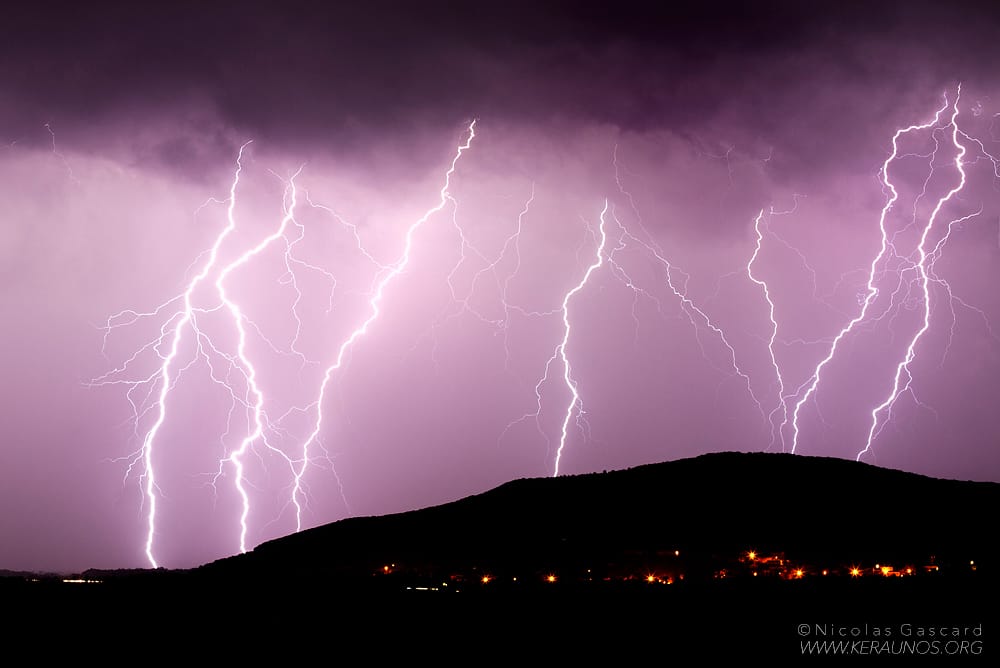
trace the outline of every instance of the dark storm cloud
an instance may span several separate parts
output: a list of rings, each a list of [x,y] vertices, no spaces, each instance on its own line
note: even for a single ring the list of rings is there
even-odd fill
[[[661,3],[629,1],[610,3],[442,3],[366,2],[347,5],[316,2],[250,3],[168,3],[152,9],[145,3],[105,3],[8,10],[0,50],[0,79],[5,98],[2,119],[8,132],[43,119],[61,123],[98,124],[108,117],[136,119],[196,104],[206,105],[235,127],[279,140],[361,142],[370,131],[405,130],[435,122],[449,125],[485,112],[511,120],[535,121],[554,117],[611,123],[634,129],[666,124],[681,128],[735,106],[766,134],[802,100],[775,92],[798,88],[808,96],[829,80],[877,81],[891,88],[913,78],[964,75],[990,66],[986,56],[999,20],[973,3],[953,3],[939,8],[927,3],[839,3],[819,13],[811,3]],[[915,45],[936,50],[935,57],[914,63],[909,55]]]

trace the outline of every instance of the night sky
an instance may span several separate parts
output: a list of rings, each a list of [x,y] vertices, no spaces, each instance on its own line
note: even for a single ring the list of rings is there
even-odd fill
[[[1000,84],[996,72],[1000,16],[984,3],[840,3],[818,14],[808,3],[624,2],[396,3],[172,3],[155,10],[136,3],[6,8],[0,30],[0,359],[4,427],[0,441],[0,568],[43,570],[147,566],[188,567],[238,552],[244,508],[246,548],[293,531],[304,528],[351,516],[389,513],[450,501],[524,476],[571,475],[726,450],[783,451],[848,458],[938,477],[1000,481],[1000,297]],[[843,511],[865,516],[844,489]]]

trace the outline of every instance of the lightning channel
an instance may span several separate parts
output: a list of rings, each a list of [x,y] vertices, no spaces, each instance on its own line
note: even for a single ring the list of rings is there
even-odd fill
[[[867,319],[871,307],[879,293],[877,285],[879,273],[878,268],[890,250],[896,254],[886,227],[886,217],[893,208],[900,195],[889,177],[889,167],[899,156],[899,142],[901,137],[916,131],[928,129],[937,125],[942,115],[949,105],[946,93],[943,104],[929,121],[897,129],[892,138],[892,151],[883,163],[880,173],[882,185],[890,194],[882,208],[879,218],[880,248],[870,265],[866,286],[865,296],[858,314],[847,323],[833,338],[828,353],[816,366],[811,375],[798,389],[796,396],[805,387],[792,412],[792,443],[791,452],[796,452],[800,434],[799,419],[803,405],[815,394],[821,380],[823,371],[836,355],[842,341],[861,323]]]
[[[216,238],[200,271],[191,279],[181,297],[182,307],[161,330],[161,336],[157,341],[156,348],[162,345],[165,337],[169,336],[169,350],[162,358],[158,371],[148,378],[158,384],[159,390],[157,394],[157,418],[145,434],[138,454],[143,466],[142,475],[145,479],[144,497],[147,508],[145,554],[151,566],[157,569],[158,563],[154,553],[154,543],[156,534],[157,494],[154,455],[157,437],[166,419],[168,398],[174,382],[171,372],[179,353],[179,348],[185,329],[190,325],[197,332],[193,294],[198,285],[207,278],[217,262],[220,248],[225,240],[236,228],[235,214],[236,193],[243,167],[244,152],[251,142],[247,142],[239,148],[233,180],[230,185],[227,212],[227,224]],[[174,298],[152,312],[156,313],[178,300]]]
[[[959,182],[938,200],[923,229],[916,249],[919,259],[915,265],[919,276],[920,290],[922,294],[923,310],[922,324],[910,340],[902,359],[897,366],[889,396],[871,411],[871,424],[864,448],[858,452],[856,458],[859,462],[863,456],[871,452],[873,441],[880,431],[880,414],[889,414],[901,393],[909,389],[913,378],[910,366],[916,356],[916,347],[931,325],[931,299],[930,288],[931,278],[927,263],[929,258],[933,260],[935,253],[928,253],[926,248],[929,236],[942,207],[964,188],[966,181],[963,159],[967,151],[965,145],[959,141],[959,131],[957,123],[958,107],[961,96],[961,87],[959,83],[953,105],[950,122],[952,142],[956,150],[954,165],[959,175]],[[950,224],[935,250],[945,243],[950,235],[952,227]]]
[[[778,386],[778,404],[768,416],[768,421],[771,427],[771,446],[773,447],[778,437],[782,438],[782,451],[784,450],[783,429],[787,422],[788,414],[784,382],[774,349],[778,330],[778,325],[775,315],[775,305],[771,297],[767,282],[754,275],[753,267],[760,253],[763,239],[761,227],[764,213],[762,208],[754,220],[756,239],[754,251],[746,266],[747,278],[761,288],[764,298],[768,304],[771,327],[771,332],[768,342],[768,351]],[[775,416],[778,411],[782,411],[782,423],[776,427],[775,422]]]
[[[598,232],[599,239],[593,263],[589,266],[580,282],[566,293],[562,302],[561,311],[563,326],[563,337],[546,366],[546,374],[553,359],[558,356],[562,363],[564,383],[572,395],[562,422],[560,440],[556,452],[553,469],[553,477],[558,476],[563,452],[567,441],[569,425],[575,409],[580,406],[579,410],[582,414],[582,404],[576,380],[573,378],[572,367],[567,351],[571,332],[571,325],[569,315],[569,303],[575,295],[584,289],[593,274],[603,265],[604,251],[607,238],[605,228],[606,216],[609,209],[609,204],[606,199],[600,217]]]
[[[382,302],[386,288],[404,271],[409,263],[415,234],[428,220],[433,215],[442,211],[450,203],[455,204],[450,193],[452,176],[463,153],[469,149],[475,136],[476,120],[468,125],[466,139],[458,146],[444,178],[444,182],[440,190],[438,203],[427,211],[407,228],[402,255],[378,280],[368,304],[368,315],[340,345],[332,363],[326,368],[316,400],[308,407],[315,408],[316,417],[313,428],[302,444],[301,464],[295,473],[291,496],[291,501],[295,509],[296,532],[302,529],[303,494],[304,478],[311,460],[310,449],[318,440],[324,426],[323,408],[327,390],[334,375],[343,365],[346,357],[357,341],[363,337],[380,315]]]

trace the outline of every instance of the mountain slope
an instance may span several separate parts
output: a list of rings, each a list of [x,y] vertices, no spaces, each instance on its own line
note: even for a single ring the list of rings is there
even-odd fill
[[[467,567],[508,571],[601,566],[624,558],[682,552],[693,569],[707,568],[715,557],[733,557],[749,549],[786,552],[801,557],[841,560],[894,559],[985,560],[991,551],[991,527],[1000,504],[999,484],[940,480],[839,459],[756,453],[721,453],[600,474],[517,480],[485,493],[440,506],[383,517],[347,519],[260,545],[250,553],[210,564],[199,570],[216,576],[254,571],[255,575],[295,573],[351,577],[370,574],[382,564],[398,563],[417,570],[432,568],[437,571]]]

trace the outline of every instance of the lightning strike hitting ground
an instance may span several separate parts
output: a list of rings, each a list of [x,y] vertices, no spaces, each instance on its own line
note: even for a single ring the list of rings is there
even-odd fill
[[[362,338],[381,313],[380,306],[387,286],[404,271],[410,260],[414,234],[433,215],[442,211],[450,203],[455,204],[450,194],[451,180],[459,160],[465,151],[469,149],[475,136],[476,121],[473,120],[468,127],[466,140],[458,147],[444,178],[444,183],[439,192],[439,202],[408,227],[405,235],[404,248],[400,257],[379,280],[369,301],[369,315],[341,344],[332,364],[326,369],[316,401],[308,408],[316,408],[316,418],[313,429],[302,445],[301,465],[295,474],[291,500],[295,508],[296,522],[296,532],[302,529],[302,504],[299,497],[303,494],[303,482],[310,460],[310,449],[313,443],[318,442],[323,426],[323,407],[327,389],[333,374],[342,367],[346,356],[358,339]]]
[[[894,134],[892,140],[892,151],[883,163],[880,173],[882,184],[891,193],[884,204],[879,218],[880,240],[880,250],[871,263],[866,286],[865,297],[859,313],[844,326],[833,339],[828,353],[817,365],[809,378],[799,388],[795,395],[804,387],[807,388],[796,403],[792,413],[792,443],[791,452],[796,452],[800,433],[799,418],[803,406],[817,390],[824,369],[834,358],[842,341],[861,323],[867,319],[869,311],[879,293],[877,285],[879,273],[878,268],[890,250],[895,254],[886,226],[886,218],[899,197],[899,193],[889,178],[889,167],[899,156],[899,141],[901,137],[916,131],[929,129],[937,125],[942,114],[948,106],[947,96],[931,121],[900,128]]]
[[[952,226],[948,225],[945,233],[931,254],[926,249],[929,235],[943,206],[965,187],[966,174],[962,163],[967,149],[958,141],[959,133],[957,122],[962,87],[958,85],[949,125],[952,129],[951,139],[956,150],[954,164],[959,176],[959,182],[942,197],[937,202],[924,227],[916,249],[919,258],[915,265],[922,294],[923,313],[922,324],[909,342],[904,357],[897,366],[891,390],[886,399],[871,411],[871,425],[864,448],[858,452],[856,459],[860,461],[863,456],[871,451],[873,441],[880,431],[879,415],[884,412],[888,416],[901,393],[909,390],[913,379],[910,366],[916,355],[916,348],[921,339],[930,327],[931,313],[931,299],[930,288],[932,268],[928,268],[928,259],[933,259],[950,237]]]
[[[606,199],[599,218],[598,238],[594,261],[589,265],[580,281],[564,294],[560,307],[548,312],[528,312],[518,309],[527,316],[544,316],[558,314],[562,321],[563,336],[545,363],[543,373],[534,386],[535,403],[536,407],[535,411],[527,413],[508,423],[498,438],[499,443],[512,427],[530,418],[533,420],[537,431],[546,440],[547,450],[551,449],[551,441],[541,426],[540,422],[542,411],[542,388],[549,380],[549,374],[553,364],[559,359],[563,368],[563,380],[571,396],[560,429],[560,439],[555,454],[552,477],[558,476],[561,459],[568,438],[569,428],[575,409],[579,420],[583,414],[582,404],[576,381],[572,375],[572,365],[566,350],[569,340],[571,325],[569,318],[569,301],[586,286],[592,274],[603,265],[605,255],[604,251],[607,239],[605,227],[606,217],[609,211],[609,203]],[[521,216],[528,210],[526,206]],[[520,217],[518,228],[520,231]]]
[[[250,510],[250,500],[245,487],[243,459],[254,442],[264,438],[264,422],[263,411],[264,395],[257,383],[257,371],[246,353],[246,318],[239,306],[226,295],[224,284],[230,273],[243,266],[278,239],[285,239],[286,251],[290,245],[284,235],[288,224],[293,221],[297,202],[297,192],[294,179],[301,172],[301,168],[289,179],[290,202],[277,230],[224,268],[220,273],[215,283],[218,297],[230,312],[238,333],[237,358],[245,369],[244,373],[249,392],[253,397],[253,430],[243,438],[239,446],[224,461],[233,465],[235,469],[235,485],[242,502],[240,518],[239,548],[241,553],[246,551],[247,521]],[[276,452],[283,455],[280,450],[271,448]],[[294,314],[297,299],[292,308]],[[298,328],[293,344],[298,336]],[[286,252],[285,258],[287,263],[288,257]],[[235,198],[235,189],[232,194]]]
[[[200,271],[191,279],[182,295],[162,304],[151,313],[121,312],[110,317],[105,328],[105,342],[110,331],[133,323],[140,318],[156,315],[178,301],[182,301],[183,307],[171,315],[160,331],[160,337],[136,353],[121,367],[93,381],[92,386],[123,383],[130,386],[129,400],[133,407],[133,417],[137,426],[139,418],[144,412],[132,401],[131,390],[151,383],[150,392],[157,386],[157,418],[144,436],[140,450],[133,455],[126,476],[138,462],[142,462],[141,478],[145,479],[144,498],[147,508],[147,534],[144,552],[152,568],[159,567],[153,550],[156,531],[157,491],[154,456],[157,436],[167,417],[167,401],[176,379],[172,374],[184,331],[190,326],[200,344],[202,335],[197,326],[196,315],[198,311],[193,302],[194,291],[202,281],[206,280],[216,264],[223,242],[237,228],[234,214],[236,203],[236,193],[243,167],[244,153],[250,141],[239,148],[234,176],[229,191],[226,226],[216,238]],[[163,362],[153,375],[138,381],[123,381],[112,378],[115,373],[125,371],[140,353],[151,347]],[[161,349],[170,337],[168,353],[162,354]],[[186,366],[177,371],[178,377]]]
[[[605,228],[605,217],[608,212],[608,202],[606,199],[600,215],[599,232],[599,240],[595,255],[595,260],[587,269],[581,281],[566,294],[562,302],[561,312],[564,329],[563,337],[552,357],[558,355],[563,365],[563,379],[571,394],[571,400],[567,406],[561,429],[561,435],[559,445],[556,452],[553,471],[553,477],[558,476],[561,457],[566,444],[569,424],[572,418],[574,410],[579,405],[579,413],[582,414],[583,409],[576,381],[572,378],[572,367],[566,350],[568,345],[571,331],[571,326],[569,318],[569,301],[586,286],[592,274],[603,265],[604,253],[607,238]]]
[[[769,317],[771,324],[771,332],[768,342],[768,352],[778,385],[778,404],[768,416],[768,421],[771,427],[771,446],[773,446],[778,438],[782,438],[782,450],[784,450],[783,429],[788,417],[787,406],[785,399],[784,381],[775,355],[774,348],[778,330],[778,325],[775,315],[775,306],[766,282],[756,277],[753,272],[753,266],[759,255],[763,238],[761,225],[764,213],[762,209],[755,218],[754,225],[756,236],[756,243],[753,254],[746,267],[747,276],[751,281],[760,286],[769,309]],[[774,416],[779,410],[783,412],[781,424],[775,427]]]
[[[959,84],[952,103],[944,93],[943,102],[931,121],[898,129],[892,139],[893,149],[880,170],[880,179],[889,195],[880,215],[881,249],[872,262],[860,311],[833,339],[828,354],[818,364],[809,378],[792,396],[800,396],[792,413],[792,453],[798,445],[800,412],[804,404],[817,392],[824,368],[833,361],[843,340],[854,332],[862,322],[877,323],[888,318],[888,331],[895,337],[894,324],[903,309],[921,311],[920,325],[908,339],[900,361],[896,364],[887,396],[870,410],[870,421],[863,447],[857,453],[856,460],[873,455],[873,444],[891,419],[893,409],[901,395],[909,394],[917,405],[937,414],[935,410],[921,401],[914,391],[912,367],[920,343],[932,325],[932,285],[940,286],[946,294],[952,322],[942,356],[942,364],[951,347],[957,319],[955,312],[956,304],[981,316],[990,339],[998,340],[985,311],[967,302],[953,292],[950,283],[936,273],[935,266],[956,227],[979,216],[983,209],[956,218],[945,225],[936,242],[931,243],[942,209],[955,200],[967,183],[966,166],[984,160],[991,162],[994,176],[1000,176],[997,160],[986,149],[981,141],[971,137],[960,129],[958,121],[961,88]],[[927,160],[928,171],[913,202],[909,223],[890,233],[885,220],[897,203],[899,192],[889,177],[889,169],[896,161],[908,157]],[[959,181],[940,197],[922,225],[918,223],[918,206],[928,195],[928,188],[938,169],[934,163],[942,144],[938,133],[946,131],[954,155],[949,164],[954,166]],[[930,131],[934,147],[928,154],[900,153],[899,142],[904,135]],[[904,234],[915,229],[921,231],[912,252],[901,253],[897,245]],[[970,163],[965,160],[969,150],[959,137],[979,147],[981,155]],[[883,293],[887,296],[885,308],[878,312],[873,307]],[[896,278],[887,290],[881,287],[892,275]],[[951,112],[947,122],[941,124],[943,114],[950,106]]]

